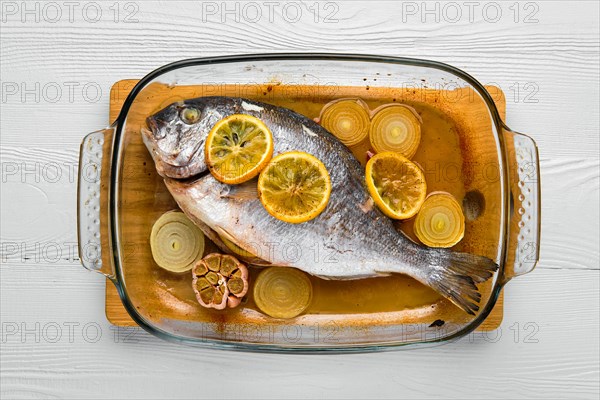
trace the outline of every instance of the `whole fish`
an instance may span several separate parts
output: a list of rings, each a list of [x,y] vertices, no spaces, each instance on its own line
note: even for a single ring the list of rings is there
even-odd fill
[[[323,127],[306,117],[288,109],[240,98],[222,97],[202,97],[172,104],[146,119],[149,129],[142,129],[142,137],[168,189],[182,210],[216,243],[226,252],[231,252],[221,239],[225,238],[255,256],[250,262],[292,267],[326,279],[356,279],[400,273],[408,275],[437,291],[469,314],[476,314],[481,296],[476,285],[489,279],[498,267],[491,259],[476,255],[420,246],[395,229],[391,220],[375,208],[365,185],[364,169],[348,149]],[[292,224],[281,221],[268,214],[258,198],[256,178],[239,186],[220,183],[208,172],[204,158],[204,142],[211,128],[222,118],[239,113],[251,115],[262,120],[273,133],[274,155],[293,150],[308,152],[323,162],[331,176],[332,190],[328,205],[318,217],[305,223]]]

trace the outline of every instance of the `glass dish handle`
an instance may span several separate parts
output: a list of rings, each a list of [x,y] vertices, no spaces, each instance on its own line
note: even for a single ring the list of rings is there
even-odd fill
[[[88,270],[101,273],[109,278],[113,277],[112,267],[103,261],[102,237],[103,233],[101,227],[107,227],[106,211],[107,200],[102,197],[101,190],[103,183],[103,179],[107,179],[108,174],[103,169],[103,158],[110,150],[110,142],[112,138],[113,128],[108,128],[85,135],[80,148],[78,183],[78,209],[77,213],[78,223],[78,245],[79,257],[82,264]]]
[[[508,163],[509,181],[511,196],[510,219],[508,236],[509,242],[505,274],[505,282],[517,276],[530,272],[534,269],[539,259],[540,231],[541,220],[540,209],[541,200],[540,171],[538,150],[535,141],[528,136],[505,128],[504,135],[508,152]]]

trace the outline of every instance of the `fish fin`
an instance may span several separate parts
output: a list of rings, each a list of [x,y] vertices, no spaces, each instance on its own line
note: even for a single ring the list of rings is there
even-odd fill
[[[224,251],[234,256],[242,259],[250,264],[258,266],[270,266],[273,264],[264,260],[257,256],[247,257],[235,253],[230,249],[227,246],[223,241],[223,238],[230,241],[237,246],[244,250],[250,254],[255,251],[255,249],[249,250],[240,244],[235,237],[226,230],[215,225],[214,230],[217,234],[219,239],[217,243],[214,239],[213,242]]]
[[[474,315],[479,309],[478,303],[481,301],[481,295],[476,285],[485,281],[492,277],[494,273],[498,268],[497,264],[489,258],[467,253],[454,252],[446,250],[437,249],[435,250],[431,249],[430,254],[431,257],[429,265],[432,270],[428,275],[426,279],[426,283],[456,305],[469,314]]]
[[[250,265],[258,267],[266,267],[273,266],[273,264],[267,261],[263,260],[259,258],[248,259],[247,261]]]
[[[387,277],[393,274],[389,272],[375,271],[376,275],[374,275],[371,273],[366,273],[362,275],[337,276],[331,276],[314,274],[314,276],[324,280],[349,281],[354,280],[359,280],[368,278],[379,277]]]
[[[246,251],[249,251],[240,246],[240,245],[237,240],[233,235],[223,228],[215,225],[214,230],[218,235],[221,239],[220,242],[222,242],[222,239],[228,240],[237,246]],[[223,245],[223,249],[228,251],[231,252],[231,251],[224,242]]]
[[[249,200],[258,199],[257,181],[254,179],[251,180],[246,182],[238,185],[233,186],[229,191],[224,197],[226,197],[235,200]]]
[[[218,235],[222,237],[235,243],[235,238],[226,230],[225,229],[218,226],[215,226],[213,229]]]

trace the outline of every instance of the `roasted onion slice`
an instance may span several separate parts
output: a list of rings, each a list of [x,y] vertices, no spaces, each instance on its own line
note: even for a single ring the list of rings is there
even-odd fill
[[[319,119],[320,124],[340,140],[345,146],[352,146],[357,144],[364,140],[367,136],[369,131],[370,122],[368,110],[368,106],[360,99],[340,99],[331,102],[325,105],[322,110]]]
[[[169,271],[178,273],[188,271],[192,268],[197,261],[202,258],[204,252],[205,244],[204,236],[200,229],[181,212],[177,211],[171,211],[162,215],[154,224],[151,232],[150,241],[151,251],[156,264],[162,268]]]
[[[288,267],[271,267],[261,272],[255,282],[254,287],[254,300],[259,308],[265,313],[275,318],[292,318],[297,316],[303,312],[310,304],[312,297],[312,285],[307,275],[299,270]]]
[[[418,114],[413,108],[406,105],[398,104],[389,104],[380,107],[373,111],[369,133],[371,145],[377,153],[391,151],[399,153],[410,160],[416,152],[421,140],[421,120]]]
[[[437,247],[446,248],[451,247],[458,243],[463,237],[465,232],[465,219],[462,208],[458,201],[451,194],[444,192],[433,192],[427,196],[415,220],[414,227],[414,231],[416,235],[422,243],[430,247]]]

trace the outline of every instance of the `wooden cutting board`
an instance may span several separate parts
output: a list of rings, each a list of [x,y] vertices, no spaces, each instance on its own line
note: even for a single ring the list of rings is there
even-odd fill
[[[107,280],[105,302],[105,310],[108,321],[112,324],[118,326],[136,326],[136,323],[130,318],[121,301],[117,291],[113,284]],[[137,80],[123,80],[114,84],[111,90],[110,99],[109,122],[113,122],[117,117],[125,100],[133,87],[137,82]],[[478,331],[490,331],[499,327],[503,317],[503,294],[502,292],[494,308],[486,320],[479,326]],[[498,87],[487,87],[494,100],[502,118],[504,118],[506,106],[504,94]],[[473,107],[473,100],[463,102],[457,101],[451,103],[452,113],[460,113],[461,108]]]

